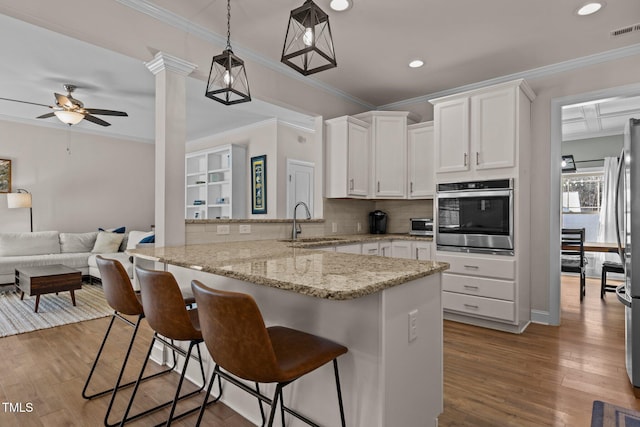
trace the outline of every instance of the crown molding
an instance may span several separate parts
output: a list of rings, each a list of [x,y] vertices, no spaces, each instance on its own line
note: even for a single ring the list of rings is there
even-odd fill
[[[155,76],[162,71],[170,71],[183,76],[187,76],[197,68],[197,65],[163,52],[157,52],[153,59],[149,62],[145,62],[145,65]]]
[[[159,7],[148,0],[115,0],[121,4],[188,33],[196,36],[206,41],[222,47],[226,46],[226,37],[204,28],[191,22],[187,19],[166,9]],[[377,107],[345,92],[316,79],[302,75],[281,63],[272,60],[260,54],[234,43],[233,50],[236,55],[244,59],[248,59],[267,68],[309,85],[367,109],[371,110]]]
[[[640,54],[640,44],[635,44],[629,46],[569,60],[517,73],[507,75],[471,84],[445,90],[380,106],[377,109],[397,109],[404,106],[423,102],[427,102],[431,99],[439,98],[459,93],[483,88],[485,87],[520,79],[530,80],[606,62]]]

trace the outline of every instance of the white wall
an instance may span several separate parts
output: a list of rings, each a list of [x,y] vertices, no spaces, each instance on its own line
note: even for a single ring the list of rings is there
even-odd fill
[[[106,228],[125,226],[129,229],[149,230],[154,218],[154,145],[86,134],[64,128],[56,129],[0,120],[0,158],[12,159],[12,191],[23,188],[32,193],[34,231],[51,230],[74,232],[91,231],[101,227]],[[29,231],[29,209],[7,209],[6,195],[0,193],[0,232]]]

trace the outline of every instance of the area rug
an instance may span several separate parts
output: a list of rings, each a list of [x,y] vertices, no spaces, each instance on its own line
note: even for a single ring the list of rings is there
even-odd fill
[[[628,409],[597,400],[593,402],[591,427],[640,427],[640,412],[634,410]]]
[[[75,290],[76,306],[73,306],[69,292],[60,292],[57,296],[56,293],[41,295],[38,313],[34,313],[35,296],[30,297],[25,295],[24,300],[20,301],[20,293],[14,290],[10,290],[0,293],[0,337],[18,334],[108,316],[113,313],[105,298],[101,285],[84,283],[81,290]]]

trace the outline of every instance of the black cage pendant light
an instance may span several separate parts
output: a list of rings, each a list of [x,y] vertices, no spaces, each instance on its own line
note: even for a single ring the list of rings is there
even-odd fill
[[[205,96],[226,105],[236,104],[251,101],[250,91],[244,65],[244,61],[235,55],[231,49],[230,38],[230,0],[227,0],[227,44],[225,50],[220,54],[213,57]]]
[[[323,11],[311,0],[306,0],[303,5],[291,11],[281,61],[304,75],[308,75],[332,68],[337,66],[328,15]]]

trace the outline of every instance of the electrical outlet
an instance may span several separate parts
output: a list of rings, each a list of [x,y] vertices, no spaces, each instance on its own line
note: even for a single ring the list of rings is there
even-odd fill
[[[241,224],[239,227],[239,233],[243,234],[247,234],[251,233],[251,225],[249,224]]]
[[[338,227],[337,223],[333,222],[332,223],[332,232],[335,233],[337,232],[338,228]]]
[[[417,339],[417,322],[418,310],[416,309],[408,313],[408,326],[409,328],[408,341],[411,342]]]
[[[217,225],[217,234],[228,234],[230,233],[230,229],[229,225]]]

